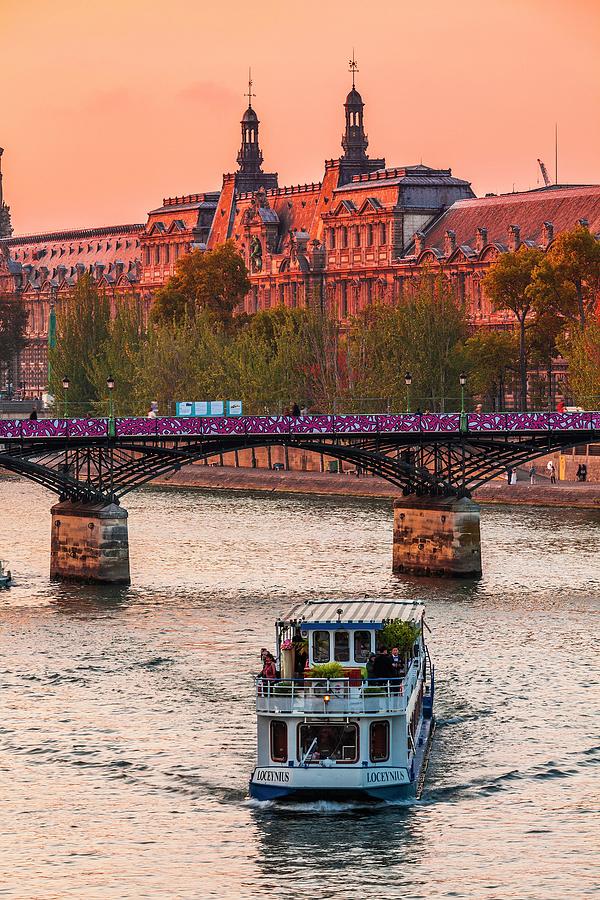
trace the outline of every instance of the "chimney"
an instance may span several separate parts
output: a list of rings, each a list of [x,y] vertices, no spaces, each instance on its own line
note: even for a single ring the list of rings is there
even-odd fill
[[[516,225],[509,225],[508,234],[508,247],[510,251],[514,252],[519,249],[520,243],[520,227]]]
[[[446,230],[444,238],[444,253],[445,257],[449,257],[454,251],[456,247],[456,236],[455,231],[451,230]]]
[[[554,238],[554,228],[553,223],[545,221],[542,225],[542,244],[546,250]]]
[[[586,218],[582,218],[578,220],[578,224],[583,228],[587,230],[589,229],[589,222]]]
[[[415,254],[417,257],[422,253],[425,248],[425,237],[423,232],[419,231],[414,234]]]
[[[481,252],[488,242],[488,232],[487,228],[483,227],[478,227],[476,230],[475,248],[477,252]]]

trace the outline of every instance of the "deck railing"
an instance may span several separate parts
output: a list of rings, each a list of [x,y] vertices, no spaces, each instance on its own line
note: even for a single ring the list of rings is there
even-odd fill
[[[349,677],[343,678],[267,679],[256,677],[256,712],[278,715],[309,715],[313,717],[326,717],[344,715],[380,715],[404,712],[417,681],[419,670],[418,660],[413,660],[406,674],[398,679],[362,679]]]

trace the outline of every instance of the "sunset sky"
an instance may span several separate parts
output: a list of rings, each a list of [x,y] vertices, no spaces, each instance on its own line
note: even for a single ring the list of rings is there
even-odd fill
[[[281,185],[321,179],[324,159],[340,155],[344,97],[349,87],[348,60],[354,46],[360,69],[356,83],[363,96],[370,155],[385,157],[388,166],[418,163],[452,168],[455,175],[470,180],[477,193],[523,190],[541,182],[536,160],[539,155],[554,175],[554,122],[559,128],[559,181],[578,183],[600,183],[600,0],[431,0],[411,3],[400,0],[284,3],[279,0],[207,3],[196,0],[104,0],[100,3],[64,0],[0,0],[0,145],[5,148],[3,163],[5,199],[10,205],[16,235],[59,228],[141,222],[166,196],[220,188],[222,172],[234,170],[249,64],[252,68],[265,170],[279,172]]]

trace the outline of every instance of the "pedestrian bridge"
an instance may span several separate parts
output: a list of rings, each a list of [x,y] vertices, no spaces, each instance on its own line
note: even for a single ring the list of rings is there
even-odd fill
[[[336,458],[389,481],[397,487],[400,499],[395,503],[394,569],[407,572],[470,575],[481,573],[478,508],[469,500],[472,491],[487,481],[549,452],[600,440],[600,411],[569,413],[528,412],[482,414],[450,413],[390,415],[353,415],[120,418],[100,418],[0,420],[0,467],[35,481],[57,494],[61,502],[53,508],[53,574],[76,576],[83,556],[82,543],[91,544],[91,535],[106,535],[105,559],[117,559],[118,541],[127,541],[126,513],[118,504],[126,493],[183,465],[241,449],[272,445],[283,445]],[[87,533],[65,523],[88,518]],[[126,576],[99,580],[129,580],[128,550]]]

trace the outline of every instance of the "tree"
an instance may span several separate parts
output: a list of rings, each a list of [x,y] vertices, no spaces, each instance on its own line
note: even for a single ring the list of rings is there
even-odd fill
[[[109,321],[107,338],[96,355],[92,357],[87,368],[94,395],[99,399],[94,402],[95,411],[104,416],[107,411],[107,377],[111,375],[115,383],[113,397],[116,411],[120,415],[144,414],[149,408],[147,397],[136,402],[136,395],[140,363],[139,356],[145,337],[144,318],[139,297],[119,297],[114,318]]]
[[[68,401],[74,411],[81,414],[91,412],[104,395],[92,374],[93,367],[103,355],[110,332],[110,307],[108,299],[99,292],[90,274],[86,273],[80,277],[72,294],[59,307],[57,317],[57,345],[49,350],[51,373],[50,393],[56,398],[63,397],[62,379],[66,375],[69,379]],[[107,371],[103,379],[112,373]]]
[[[151,320],[156,323],[182,322],[186,316],[192,321],[201,310],[209,312],[216,318],[224,322],[229,322],[236,307],[240,305],[251,287],[245,263],[231,240],[210,251],[195,250],[178,260],[175,274],[170,278],[165,286],[156,293],[151,313]]]
[[[552,371],[554,358],[560,354],[557,345],[565,327],[565,320],[551,309],[541,309],[536,306],[533,311],[533,315],[528,325],[527,334],[528,360],[534,365],[545,370],[545,379],[546,391],[544,397],[544,381],[540,380],[538,385],[537,398],[541,403],[546,402],[549,409],[553,409]]]
[[[534,269],[530,294],[539,310],[552,311],[584,328],[589,317],[594,311],[598,303],[600,292],[600,243],[583,225],[577,225],[573,230],[562,232],[555,240],[549,250]]]
[[[469,375],[469,389],[488,403],[494,411],[505,409],[505,392],[508,373],[518,370],[518,350],[514,333],[505,331],[486,331],[482,330],[469,337],[464,346],[465,368]]]
[[[7,296],[0,296],[0,375],[6,378],[14,359],[15,355],[23,349],[26,343],[25,332],[27,321],[27,312],[21,301],[17,297]]]
[[[519,373],[521,410],[527,411],[527,361],[526,320],[532,306],[533,298],[529,289],[534,271],[543,259],[543,252],[535,248],[523,247],[517,251],[500,254],[494,262],[483,280],[485,292],[497,310],[509,309],[518,321],[519,345]]]
[[[403,320],[402,337],[406,344],[407,369],[411,372],[416,390],[415,396],[421,396],[423,403],[436,411],[446,411],[446,400],[457,398],[459,375],[462,365],[462,345],[467,335],[467,321],[465,305],[458,298],[451,283],[441,274],[436,277],[426,274],[419,280],[414,294],[402,308]]]
[[[600,401],[600,321],[595,318],[589,321],[585,329],[575,328],[570,336],[570,340],[564,349],[568,364],[569,384],[573,394],[573,398],[578,405],[588,409],[597,409]]]

